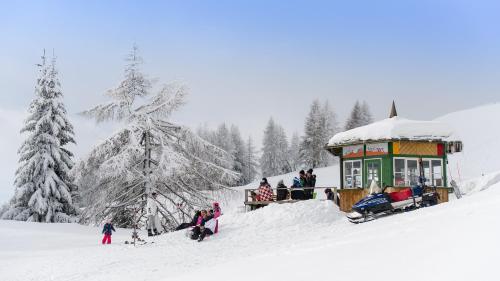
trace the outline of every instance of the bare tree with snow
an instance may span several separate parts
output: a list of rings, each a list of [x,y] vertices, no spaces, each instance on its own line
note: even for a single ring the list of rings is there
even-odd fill
[[[232,168],[231,155],[203,139],[185,127],[167,121],[172,113],[184,104],[184,99],[188,92],[186,86],[176,83],[164,84],[154,95],[151,82],[139,69],[142,61],[135,45],[127,59],[124,79],[118,86],[107,93],[112,100],[81,113],[98,121],[113,120],[120,121],[125,125],[110,137],[94,147],[87,157],[78,162],[73,172],[82,190],[82,200],[87,205],[82,215],[84,222],[97,223],[109,217],[119,226],[133,226],[144,220],[146,201],[154,191],[159,195],[156,199],[162,219],[161,223],[164,230],[168,231],[174,228],[184,219],[190,218],[194,209],[204,208],[208,207],[212,198],[212,192],[232,185],[239,176]]]
[[[70,170],[74,164],[72,159],[73,155],[66,147],[69,143],[75,143],[73,127],[69,121],[63,101],[63,96],[54,57],[48,65],[44,53],[40,67],[40,74],[35,89],[35,97],[30,105],[28,116],[20,133],[26,133],[27,137],[19,150],[20,165],[16,172],[15,184],[16,188],[15,193],[8,207],[4,210],[2,218],[7,219],[38,222],[72,222],[76,220],[76,209],[73,203],[72,194],[76,190],[69,175]]]

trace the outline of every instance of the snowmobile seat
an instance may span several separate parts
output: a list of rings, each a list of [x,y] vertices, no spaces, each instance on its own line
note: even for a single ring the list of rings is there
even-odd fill
[[[417,186],[412,187],[413,195],[416,196],[422,196],[423,194],[423,189],[422,187],[417,185]]]
[[[397,202],[405,200],[412,196],[412,191],[410,188],[406,188],[399,191],[389,193],[389,196],[392,202]]]

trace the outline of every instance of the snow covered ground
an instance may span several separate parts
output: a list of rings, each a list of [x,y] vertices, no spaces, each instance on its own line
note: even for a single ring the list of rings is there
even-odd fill
[[[330,201],[312,200],[293,204],[273,205],[248,213],[241,213],[244,188],[256,187],[256,183],[220,195],[224,214],[220,220],[220,233],[201,243],[189,240],[184,232],[170,233],[149,240],[155,243],[136,247],[124,244],[131,234],[131,230],[119,229],[113,236],[113,245],[100,245],[100,228],[69,224],[42,224],[7,221],[0,221],[0,281],[33,280],[47,281],[88,280],[124,281],[155,280],[302,280],[482,280],[498,280],[496,266],[500,257],[500,226],[497,214],[500,210],[500,154],[494,146],[500,136],[497,130],[485,129],[500,113],[500,104],[496,104],[444,116],[439,120],[452,124],[464,142],[465,152],[450,159],[450,168],[456,179],[464,179],[461,186],[468,196],[447,203],[358,225],[351,224]],[[315,170],[318,178],[317,186],[338,186],[338,165],[329,167]],[[273,186],[282,178],[288,186],[296,173],[268,178]]]
[[[123,244],[130,234],[130,230],[119,229],[113,237],[113,245],[99,245],[101,229],[72,224],[46,224],[0,221],[0,280],[12,281],[17,280],[182,280],[268,280],[280,278],[288,280],[324,280],[333,279],[365,280],[394,280],[404,276],[404,280],[447,280],[498,280],[495,267],[500,257],[500,227],[497,216],[500,204],[500,179],[490,180],[486,189],[479,186],[486,182],[479,178],[475,184],[477,192],[446,204],[385,218],[359,225],[350,224],[341,212],[329,201],[311,200],[293,204],[274,205],[248,213],[229,212],[220,218],[221,233],[201,243],[187,239],[182,231],[148,239],[154,243],[136,247]]]
[[[497,124],[500,119],[500,103],[496,103],[447,114],[435,120],[450,124],[454,129],[459,139],[463,141],[464,145],[464,149],[462,153],[454,154],[449,157],[450,164],[448,168],[451,173],[456,180],[464,180],[473,178],[500,170],[500,149],[497,147],[500,139],[500,130]]]

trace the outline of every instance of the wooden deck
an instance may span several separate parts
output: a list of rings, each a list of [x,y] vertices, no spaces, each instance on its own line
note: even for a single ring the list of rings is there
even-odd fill
[[[282,191],[286,190],[288,194],[287,195],[286,199],[282,200],[277,200],[277,195],[278,188],[271,188],[273,192],[273,201],[257,201],[252,198],[251,193],[257,191],[259,188],[253,189],[245,189],[245,203],[244,201],[245,206],[249,206],[250,210],[254,210],[260,207],[266,206],[273,203],[281,204],[290,203],[295,203],[301,201],[307,200],[308,199],[298,200],[291,199],[291,191],[297,191],[312,190],[317,193],[319,191],[324,192],[325,189],[329,188],[336,193],[337,187],[302,187],[300,188],[281,188],[278,190]]]
[[[339,189],[336,187],[306,187],[304,188],[293,188],[279,189],[282,190],[287,190],[288,194],[286,200],[276,200],[276,188],[272,188],[273,192],[273,201],[257,201],[252,198],[251,193],[256,191],[259,189],[245,189],[245,206],[248,206],[251,211],[264,206],[274,203],[281,204],[298,202],[304,200],[294,200],[290,198],[291,191],[312,189],[315,193],[319,191],[324,192],[325,189],[330,188],[334,195],[334,202],[338,205],[340,210],[344,212],[350,212],[353,205],[360,200],[368,195],[369,189],[365,188],[355,189]],[[448,195],[451,189],[444,187],[438,187],[436,189],[439,195],[439,203],[448,202]],[[392,192],[405,188],[407,187],[388,187],[385,192]]]

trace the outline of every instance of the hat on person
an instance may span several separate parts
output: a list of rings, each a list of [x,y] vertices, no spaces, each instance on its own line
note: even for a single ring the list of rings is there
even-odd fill
[[[299,173],[301,175],[305,174],[305,171],[304,170],[300,170]]]
[[[268,183],[267,178],[262,178],[261,182],[260,183],[260,184],[264,184]]]
[[[218,202],[214,202],[213,204],[214,208],[215,206],[219,206],[219,203]]]
[[[313,169],[309,169],[307,172],[307,173],[312,174],[313,173]]]

